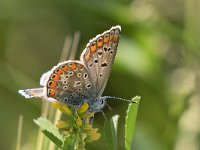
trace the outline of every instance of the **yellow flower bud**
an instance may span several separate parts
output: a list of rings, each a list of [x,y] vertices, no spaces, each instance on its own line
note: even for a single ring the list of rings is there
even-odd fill
[[[84,102],[79,108],[77,112],[79,113],[77,114],[81,114],[85,112],[86,112],[89,107],[88,103],[86,102]]]
[[[63,105],[62,107],[64,111],[64,113],[65,113],[69,116],[73,115],[72,114],[72,110],[66,105]]]
[[[84,141],[86,139],[87,135],[86,133],[82,133],[82,140]]]
[[[63,108],[63,104],[56,102],[52,102],[52,106],[57,109],[58,109],[62,112],[64,112]]]
[[[68,128],[68,127],[72,125],[70,124],[72,124],[70,120],[65,121],[59,120],[58,119],[58,124],[55,126],[58,128]]]
[[[91,142],[97,140],[101,137],[101,134],[99,133],[93,132],[95,133],[91,132],[90,132],[85,140],[87,142]]]
[[[77,115],[76,122],[77,127],[78,126],[82,126],[82,121],[80,117],[78,116]]]

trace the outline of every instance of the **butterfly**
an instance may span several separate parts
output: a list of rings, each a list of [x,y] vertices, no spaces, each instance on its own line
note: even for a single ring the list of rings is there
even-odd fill
[[[105,105],[105,100],[108,98],[114,98],[109,96],[101,96],[104,90],[108,81],[116,54],[121,32],[121,28],[119,25],[113,27],[92,39],[88,43],[82,53],[79,60],[70,60],[62,62],[53,67],[51,70],[43,74],[40,80],[40,85],[44,87],[40,88],[35,88],[31,89],[19,90],[19,93],[26,98],[41,98],[48,101],[60,102],[72,106],[80,106],[83,102],[87,102],[89,105],[88,111],[93,112],[98,112],[102,110]],[[121,99],[120,97],[116,99]]]

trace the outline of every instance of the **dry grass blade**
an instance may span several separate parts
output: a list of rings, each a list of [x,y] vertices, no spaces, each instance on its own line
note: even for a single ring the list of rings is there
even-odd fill
[[[23,123],[23,115],[20,115],[19,117],[18,128],[17,139],[16,150],[20,150],[21,144],[22,133]]]
[[[74,35],[73,42],[73,44],[71,38],[72,37],[67,36],[65,41],[64,45],[60,58],[60,62],[70,59],[73,59],[71,60],[75,59],[75,57],[77,50],[80,37],[80,32],[78,31],[76,31]],[[58,123],[57,122],[61,117],[62,113],[58,110],[57,109],[55,115],[54,120],[54,124]],[[55,144],[52,142],[50,142],[49,146],[49,150],[54,150],[55,148]],[[72,45],[72,47],[70,46]],[[70,48],[71,47],[71,50]]]
[[[65,61],[68,57],[69,59],[71,44],[72,44],[72,40],[71,36],[67,36],[65,39],[64,45],[62,51],[59,62]]]
[[[78,31],[76,31],[74,35],[74,37],[71,50],[70,49],[70,54],[69,59],[73,59],[71,60],[75,59],[76,54],[79,42],[80,36],[80,32]]]
[[[42,149],[42,145],[44,136],[41,129],[39,127],[38,134],[37,143],[36,150],[41,150]],[[41,112],[42,112],[41,115],[42,117],[47,118],[48,113],[49,103],[45,101],[43,101]]]

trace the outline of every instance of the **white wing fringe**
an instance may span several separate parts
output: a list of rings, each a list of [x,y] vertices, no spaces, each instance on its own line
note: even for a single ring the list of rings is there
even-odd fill
[[[23,96],[26,98],[42,98],[44,95],[43,90],[45,89],[41,88],[35,88],[33,89],[29,89],[21,90],[17,91]]]

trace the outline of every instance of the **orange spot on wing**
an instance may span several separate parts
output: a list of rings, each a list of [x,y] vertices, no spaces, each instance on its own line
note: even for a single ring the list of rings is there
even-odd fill
[[[84,67],[82,64],[77,64],[78,68],[81,69]]]
[[[102,47],[103,43],[103,38],[101,37],[97,40],[98,42],[97,43],[97,47]]]
[[[48,92],[48,96],[51,97],[55,97],[56,93],[56,91],[52,89],[49,89]]]
[[[54,81],[49,81],[48,84],[49,87],[53,88],[57,86],[58,84]]]
[[[60,80],[60,78],[58,74],[52,74],[51,79],[54,80]]]
[[[65,71],[68,71],[69,67],[70,66],[64,65],[63,64],[60,68]]]
[[[71,66],[71,69],[74,70],[78,67],[77,66],[74,62]]]
[[[87,62],[90,58],[90,51],[88,49],[85,55],[85,59]]]
[[[106,34],[104,37],[104,43],[108,43],[109,41],[109,34]]]
[[[96,42],[93,42],[90,46],[90,50],[91,52],[95,52],[97,48]]]
[[[57,68],[54,72],[57,74],[62,74],[64,72],[59,68]]]
[[[114,37],[114,31],[113,29],[110,33],[110,41],[112,41]]]

